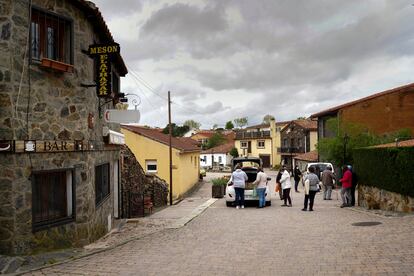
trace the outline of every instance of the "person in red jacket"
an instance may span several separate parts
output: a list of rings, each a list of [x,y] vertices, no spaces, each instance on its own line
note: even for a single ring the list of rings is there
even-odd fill
[[[341,196],[343,203],[340,207],[342,208],[345,207],[350,207],[352,198],[351,197],[352,178],[352,174],[351,172],[347,166],[344,166],[343,171],[343,176],[339,181],[342,183]]]

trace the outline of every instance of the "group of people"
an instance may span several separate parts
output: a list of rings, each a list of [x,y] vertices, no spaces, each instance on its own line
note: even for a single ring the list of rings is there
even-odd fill
[[[301,211],[313,211],[314,201],[316,193],[320,191],[320,180],[314,166],[310,166],[307,173],[303,178],[304,194],[304,207]],[[343,177],[339,180],[342,184],[341,194],[342,202],[341,208],[346,207],[355,206],[355,188],[357,183],[356,174],[352,172],[352,166],[343,166]],[[290,196],[290,192],[292,187],[291,180],[291,176],[286,166],[283,165],[276,178],[276,185],[278,185],[276,189],[279,193],[280,199],[285,201],[282,207],[292,207],[292,201]],[[244,193],[246,182],[248,178],[247,174],[242,170],[240,165],[237,165],[228,183],[233,183],[235,191],[235,200],[237,209],[244,208]],[[331,166],[328,166],[321,174],[321,178],[324,200],[331,200],[332,191],[335,185],[335,174]],[[258,209],[265,207],[265,192],[268,181],[268,177],[261,167],[259,167],[256,179],[253,183],[255,187],[259,201]],[[295,192],[299,192],[298,187],[302,174],[297,165],[293,172],[293,176],[295,183]]]

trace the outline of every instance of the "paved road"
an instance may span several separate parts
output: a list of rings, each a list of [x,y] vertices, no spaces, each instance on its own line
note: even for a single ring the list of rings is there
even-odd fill
[[[279,199],[273,199],[273,205],[260,210],[253,207],[238,210],[226,207],[224,200],[219,200],[198,217],[180,229],[169,229],[102,253],[32,273],[36,275],[168,275],[414,275],[414,217],[410,216],[389,218],[355,210],[338,208],[340,201],[322,201],[320,193],[316,197],[315,212],[302,212],[303,193],[293,193],[293,208],[281,207]],[[365,227],[352,226],[353,222],[377,221],[383,223],[377,226]],[[207,194],[210,189],[202,188],[198,192]]]

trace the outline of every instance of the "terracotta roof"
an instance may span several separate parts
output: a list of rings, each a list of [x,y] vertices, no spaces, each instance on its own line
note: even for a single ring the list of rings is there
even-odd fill
[[[412,140],[399,141],[398,143],[394,142],[385,144],[378,145],[370,147],[368,148],[384,148],[397,147],[397,143],[398,145],[398,147],[414,147],[414,139],[410,139]]]
[[[343,108],[350,106],[369,100],[382,96],[394,93],[398,93],[411,90],[414,89],[414,83],[410,84],[406,85],[395,88],[377,93],[357,100],[353,101],[334,107],[328,109],[311,115],[312,116],[309,117],[314,118],[334,113]]]
[[[257,125],[249,126],[244,129],[249,129],[266,128],[270,128],[270,124],[259,124]],[[275,123],[277,127],[278,126],[282,126],[287,124],[291,122],[292,121],[280,121]]]
[[[177,139],[182,140],[187,143],[190,143],[198,147],[202,146],[201,145],[201,143],[199,141],[192,139],[188,137],[176,137]]]
[[[69,1],[86,13],[86,17],[89,21],[96,29],[96,33],[103,36],[106,41],[111,43],[114,42],[112,35],[101,13],[96,5],[92,1],[80,0],[73,0]],[[120,54],[116,56],[116,61],[115,63],[118,67],[119,74],[124,77],[128,72],[125,64]]]
[[[294,120],[293,122],[298,125],[305,129],[310,130],[317,130],[317,121],[315,121],[307,119],[308,120]]]
[[[169,135],[164,134],[155,129],[145,127],[137,126],[121,125],[121,128],[125,129],[153,140],[161,143],[169,146]],[[201,150],[193,143],[195,142],[191,138],[181,137],[180,138],[172,137],[172,147],[181,150],[185,152],[195,152]]]
[[[281,131],[283,131],[288,128],[291,124],[295,124],[307,130],[317,130],[317,121],[315,121],[308,119],[304,119],[306,120],[294,120],[289,122],[289,124],[284,127],[283,127]]]
[[[265,128],[269,128],[270,126],[270,124],[257,124],[259,125],[255,125],[244,128],[247,129],[252,129]]]
[[[211,154],[214,153],[226,153],[230,152],[230,150],[234,147],[234,143],[225,143],[227,144],[220,145],[216,147],[206,150],[202,151],[201,153]]]
[[[318,152],[315,150],[299,155],[295,156],[294,159],[306,161],[318,161]]]
[[[292,121],[279,121],[281,122],[276,122],[276,125],[282,126],[280,125],[285,125],[291,122]]]
[[[196,135],[202,135],[206,137],[206,138],[210,138],[216,133],[218,133],[218,131],[214,130],[202,130],[196,133],[191,136],[192,137]],[[221,133],[228,141],[236,139],[235,138],[235,132],[231,130],[224,130],[226,131],[221,131]]]

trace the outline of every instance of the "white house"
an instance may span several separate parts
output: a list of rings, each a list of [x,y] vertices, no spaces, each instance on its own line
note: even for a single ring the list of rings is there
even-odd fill
[[[200,167],[226,166],[227,166],[231,165],[231,161],[233,157],[229,154],[230,150],[234,147],[234,143],[228,143],[223,145],[222,145],[206,150],[202,151],[200,154]]]

